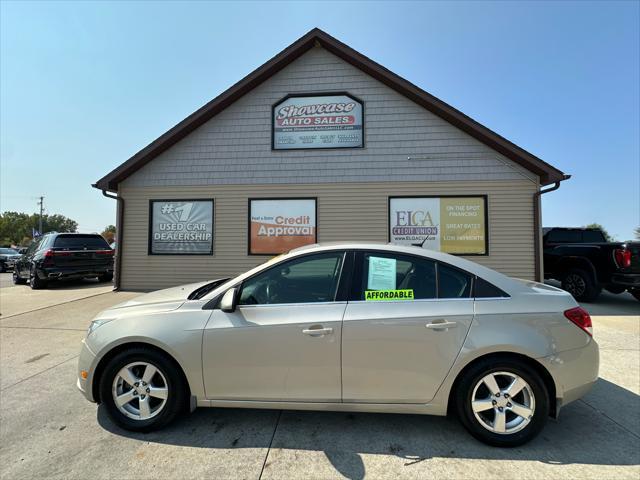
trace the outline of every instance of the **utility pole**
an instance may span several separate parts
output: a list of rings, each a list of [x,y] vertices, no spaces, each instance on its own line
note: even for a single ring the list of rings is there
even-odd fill
[[[44,196],[40,196],[38,204],[40,208],[39,221],[39,234],[42,235],[43,233],[43,206]]]

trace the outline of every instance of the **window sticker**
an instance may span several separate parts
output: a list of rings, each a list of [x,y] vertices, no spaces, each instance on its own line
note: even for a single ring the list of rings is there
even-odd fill
[[[378,257],[370,256],[369,259],[367,290],[396,290],[396,259]]]
[[[369,290],[365,291],[365,301],[384,301],[407,300],[414,300],[414,291],[411,289],[404,289],[402,290],[377,290],[373,291]]]

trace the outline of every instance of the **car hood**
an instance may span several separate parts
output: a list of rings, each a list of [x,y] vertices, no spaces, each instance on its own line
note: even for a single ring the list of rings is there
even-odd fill
[[[152,292],[140,296],[125,302],[116,305],[108,310],[112,311],[124,309],[130,309],[135,307],[138,309],[150,309],[156,311],[167,311],[177,309],[186,301],[189,294],[198,288],[210,283],[210,281],[204,281],[195,283],[182,285]]]

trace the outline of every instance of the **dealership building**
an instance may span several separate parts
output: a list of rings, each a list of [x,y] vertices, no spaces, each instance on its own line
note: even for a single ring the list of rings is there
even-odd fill
[[[184,120],[93,185],[117,201],[118,249],[115,286],[125,290],[150,290],[190,282],[235,275],[275,255],[304,244],[335,241],[374,241],[416,245],[460,255],[514,277],[537,280],[542,278],[540,194],[556,188],[569,176],[320,30],[314,29]]]

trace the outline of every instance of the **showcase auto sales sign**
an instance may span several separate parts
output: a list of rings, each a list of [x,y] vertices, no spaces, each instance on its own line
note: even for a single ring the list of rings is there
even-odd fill
[[[347,95],[337,95],[333,96],[288,97],[273,108],[273,149],[306,149],[363,147],[363,110],[362,103]]]

